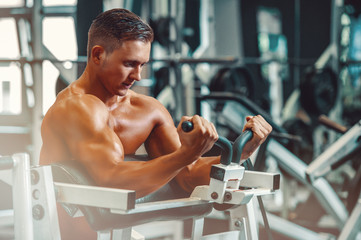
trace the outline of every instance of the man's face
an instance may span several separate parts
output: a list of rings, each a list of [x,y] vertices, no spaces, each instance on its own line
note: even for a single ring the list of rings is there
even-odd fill
[[[142,68],[149,60],[151,46],[150,42],[144,42],[135,40],[133,41],[124,41],[120,48],[116,49],[111,53],[105,54],[105,57],[101,64],[101,71],[99,76],[104,86],[110,94],[122,96],[126,95],[129,88],[133,85],[135,81],[140,81]]]

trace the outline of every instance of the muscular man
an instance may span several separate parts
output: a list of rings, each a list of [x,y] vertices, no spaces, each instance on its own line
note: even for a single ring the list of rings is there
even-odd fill
[[[140,81],[142,68],[149,60],[153,32],[151,28],[137,16],[124,9],[113,9],[99,15],[91,25],[88,38],[88,59],[85,71],[79,78],[58,94],[57,99],[44,118],[42,126],[43,144],[40,159],[41,165],[69,159],[81,162],[99,186],[136,190],[137,198],[145,196],[157,190],[173,179],[186,191],[191,192],[195,186],[209,184],[209,173],[211,165],[219,163],[220,157],[202,157],[213,145],[218,137],[215,127],[200,116],[183,117],[181,121],[188,120],[193,121],[194,129],[186,134],[180,127],[176,128],[168,111],[154,98],[136,93],[129,89],[136,81]],[[242,159],[248,158],[266,138],[272,130],[270,125],[260,116],[249,116],[244,127],[253,131],[254,135],[250,142],[243,148]],[[95,236],[82,218],[71,219],[59,207],[62,239],[90,239]],[[126,154],[134,154],[143,143],[150,159],[149,161],[123,161]]]

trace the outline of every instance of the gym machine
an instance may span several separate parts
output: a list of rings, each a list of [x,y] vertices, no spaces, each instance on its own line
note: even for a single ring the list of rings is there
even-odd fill
[[[346,132],[331,146],[319,156],[310,163],[306,171],[306,175],[309,182],[312,182],[318,178],[324,176],[330,172],[338,166],[343,163],[342,159],[347,160],[347,158],[345,159],[343,157],[348,155],[355,151],[360,151],[361,145],[361,120],[350,129]]]
[[[13,205],[14,212],[6,217],[11,218],[9,222],[13,221],[17,223],[14,226],[14,235],[15,239],[27,239],[32,240],[33,238],[32,210],[31,206],[32,202],[31,189],[30,164],[29,155],[24,153],[20,153],[10,156],[0,156],[0,180],[1,180],[12,185]]]
[[[344,134],[323,153],[309,164],[306,170],[306,176],[308,181],[312,183],[320,177],[324,176],[344,163],[349,160],[354,156],[359,156],[361,151],[361,120],[352,127],[347,130],[343,126],[339,126],[335,123],[324,118],[323,124],[327,125],[332,128],[344,133]],[[360,185],[359,178],[361,168],[360,166],[355,176],[356,183],[348,194],[347,203],[351,212],[350,216],[345,224],[343,229],[338,239],[356,239],[357,235],[361,236],[361,206]],[[357,199],[353,200],[356,195]]]
[[[252,200],[254,196],[270,194],[279,189],[280,175],[276,174],[251,171],[240,165],[240,155],[244,145],[252,136],[249,131],[246,135],[241,135],[233,145],[226,138],[222,138],[216,143],[222,148],[221,163],[212,167],[210,186],[198,186],[189,197],[172,199],[172,196],[168,196],[168,200],[153,194],[142,199],[135,199],[135,191],[95,186],[80,163],[73,161],[63,162],[45,166],[35,166],[30,169],[25,153],[15,166],[24,166],[17,170],[24,181],[13,181],[13,190],[24,195],[20,198],[14,198],[14,201],[22,201],[20,205],[14,203],[14,215],[21,213],[21,218],[15,217],[14,222],[15,239],[22,239],[26,234],[26,239],[61,239],[57,213],[57,203],[61,204],[72,217],[85,216],[89,224],[98,235],[98,239],[144,239],[144,237],[133,230],[133,226],[149,222],[159,221],[193,219],[193,223],[191,239],[258,239],[256,215]],[[221,211],[228,211],[231,218],[229,231],[207,235],[203,236],[204,218],[217,209]],[[11,160],[20,155],[14,155],[14,158],[6,157],[0,159],[1,169],[11,167]],[[246,188],[241,191],[240,187]]]
[[[260,114],[270,123],[274,130],[271,135],[269,141],[265,143],[261,146],[263,154],[258,153],[255,164],[256,165],[260,164],[262,156],[271,157],[276,160],[278,165],[288,174],[306,186],[315,196],[324,209],[336,222],[339,231],[345,231],[347,229],[346,224],[352,224],[353,229],[359,224],[357,219],[349,223],[350,219],[355,219],[356,213],[352,213],[353,217],[350,216],[343,202],[331,186],[324,177],[327,171],[319,171],[326,169],[333,170],[339,161],[345,161],[350,154],[360,149],[360,128],[359,123],[352,128],[343,136],[334,143],[323,153],[317,158],[317,162],[313,163],[308,166],[300,159],[284,147],[283,143],[292,139],[283,128],[273,122],[271,117],[251,101],[245,97],[238,94],[227,92],[213,92],[206,95],[198,93],[197,97],[200,103],[208,102],[211,107],[223,106],[222,110],[217,109],[216,120],[212,119],[213,122],[220,122],[222,126],[226,125],[235,133],[240,134],[243,116],[250,115]],[[282,234],[298,240],[300,236],[307,237],[307,239],[324,239],[330,237],[310,230],[285,219],[272,214],[268,214],[271,229]],[[203,108],[200,114],[210,116],[209,108]],[[357,202],[354,211],[358,211],[357,208],[358,204]],[[227,104],[232,104],[232,107],[227,107]]]

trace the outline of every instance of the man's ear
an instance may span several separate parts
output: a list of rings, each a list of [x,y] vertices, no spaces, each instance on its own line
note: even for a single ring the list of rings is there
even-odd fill
[[[96,64],[99,64],[102,59],[104,58],[105,50],[103,47],[99,45],[95,45],[91,50],[91,57],[92,61]]]

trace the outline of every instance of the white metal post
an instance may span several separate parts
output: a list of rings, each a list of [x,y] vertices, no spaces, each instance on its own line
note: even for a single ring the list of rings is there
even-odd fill
[[[12,156],[14,162],[13,169],[13,184],[12,188],[13,194],[14,221],[15,240],[19,240],[25,239],[32,240],[33,238],[32,210],[31,199],[31,191],[30,168],[30,162],[29,155],[25,153],[19,153]]]
[[[43,114],[43,103],[42,84],[43,80],[42,67],[42,61],[36,62],[32,64],[33,70],[33,74],[34,84],[33,88],[35,100],[35,103],[32,110],[32,160],[32,165],[37,165],[39,161],[41,147],[42,143],[40,131]],[[32,31],[33,57],[36,59],[43,59],[42,26],[42,22],[43,18],[42,11],[42,0],[34,0],[32,18]]]

